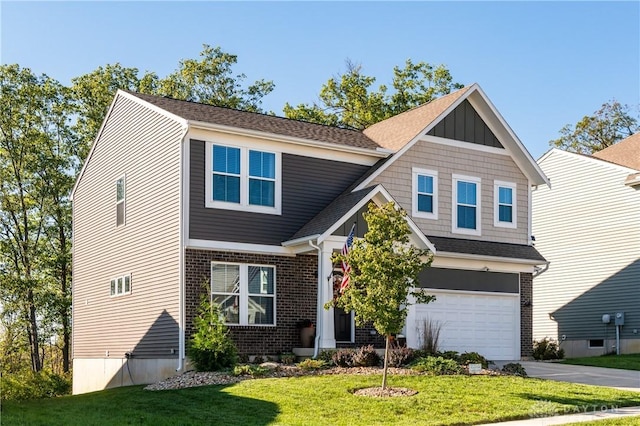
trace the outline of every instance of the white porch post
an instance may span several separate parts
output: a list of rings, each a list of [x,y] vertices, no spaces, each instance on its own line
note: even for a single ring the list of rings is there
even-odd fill
[[[331,257],[333,252],[333,243],[326,241],[320,245],[322,251],[321,274],[320,276],[319,291],[321,293],[323,304],[330,301],[333,296],[333,283],[330,277],[333,271],[333,266],[331,261]],[[333,308],[326,310],[323,306],[318,309],[322,309],[321,318],[322,324],[321,328],[322,332],[319,344],[320,349],[336,348],[334,321],[334,312]]]

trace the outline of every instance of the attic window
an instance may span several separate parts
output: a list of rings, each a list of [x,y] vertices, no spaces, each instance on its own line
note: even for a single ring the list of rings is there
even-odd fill
[[[121,226],[125,224],[125,199],[126,201],[125,192],[125,178],[124,176],[116,180],[116,226]]]

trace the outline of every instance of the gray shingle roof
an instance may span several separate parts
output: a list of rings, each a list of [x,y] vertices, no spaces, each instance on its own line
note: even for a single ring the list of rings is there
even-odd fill
[[[525,259],[537,261],[543,263],[547,261],[533,246],[516,244],[483,241],[431,236],[426,236],[434,245],[437,251],[489,256],[518,259]]]
[[[352,192],[346,191],[332,202],[299,230],[295,234],[291,239],[292,240],[309,236],[322,234],[338,221],[371,192],[375,189],[375,185],[358,191]]]
[[[381,146],[361,132],[352,130],[301,121],[259,113],[249,112],[163,97],[132,92],[127,92],[132,95],[187,120],[234,127],[315,141],[374,150]]]

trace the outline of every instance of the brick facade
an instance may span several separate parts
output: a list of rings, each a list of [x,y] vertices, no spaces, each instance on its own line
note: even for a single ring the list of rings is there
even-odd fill
[[[533,351],[532,315],[532,282],[533,278],[531,273],[520,273],[520,295],[521,317],[520,328],[521,326],[521,357],[524,359],[531,358]]]
[[[317,288],[317,257],[313,255],[302,255],[294,257],[273,255],[235,253],[188,249],[185,256],[186,276],[185,312],[186,316],[186,337],[188,341],[193,332],[193,322],[201,296],[207,292],[204,284],[211,280],[211,261],[269,265],[276,266],[276,326],[229,326],[231,335],[241,354],[250,355],[275,355],[285,352],[291,352],[292,348],[301,346],[299,330],[296,325],[301,319],[311,319],[315,324],[316,318]]]

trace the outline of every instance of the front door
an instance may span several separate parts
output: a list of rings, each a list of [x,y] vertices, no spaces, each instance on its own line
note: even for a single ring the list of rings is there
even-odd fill
[[[352,342],[352,317],[351,312],[346,312],[342,309],[334,306],[334,316],[335,338],[336,342]]]

